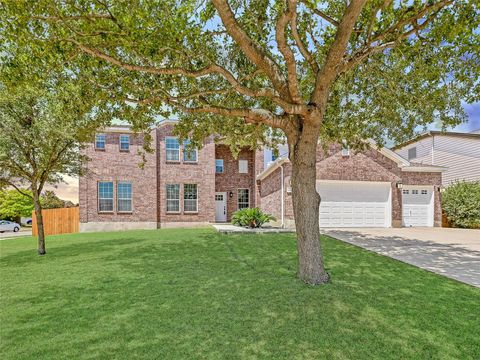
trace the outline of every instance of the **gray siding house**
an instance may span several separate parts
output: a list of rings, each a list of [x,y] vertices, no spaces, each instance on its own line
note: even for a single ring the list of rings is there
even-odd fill
[[[480,181],[480,131],[469,133],[430,131],[426,132],[411,140],[396,146],[392,149],[398,154],[412,162],[419,164],[441,166],[447,168],[443,174],[442,179],[442,185],[447,186],[456,181]]]

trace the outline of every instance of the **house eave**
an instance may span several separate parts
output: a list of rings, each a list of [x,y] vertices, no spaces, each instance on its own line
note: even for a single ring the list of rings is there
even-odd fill
[[[277,159],[273,162],[263,171],[259,174],[257,175],[256,180],[259,181],[263,180],[284,164],[290,162],[289,158],[284,158],[282,157]]]

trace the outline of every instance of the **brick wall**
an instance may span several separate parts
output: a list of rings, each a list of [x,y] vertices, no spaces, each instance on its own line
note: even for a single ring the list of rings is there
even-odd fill
[[[156,186],[156,162],[155,153],[146,155],[146,164],[142,170],[139,165],[142,161],[141,157],[137,155],[137,151],[142,149],[143,137],[139,135],[130,134],[131,143],[129,152],[119,152],[119,134],[129,134],[127,131],[106,133],[106,146],[104,151],[96,150],[93,143],[88,143],[82,151],[90,160],[86,165],[86,174],[79,178],[80,223],[107,222],[143,222],[156,223],[157,215],[156,199],[157,195]],[[98,213],[97,183],[100,181],[114,181],[114,211],[110,213]],[[132,185],[132,198],[133,212],[129,214],[120,213],[116,212],[116,185],[117,181],[130,181]],[[155,138],[155,131],[151,134]]]
[[[245,188],[249,188],[249,197],[250,207],[255,206],[255,160],[255,151],[248,149],[242,149],[239,153],[237,158],[234,158],[228,146],[224,145],[217,145],[215,149],[215,155],[214,159],[223,159],[224,163],[224,173],[220,173],[215,175],[215,192],[227,192],[227,221],[230,221],[232,215],[238,208],[237,200],[238,198],[238,189]],[[239,160],[248,160],[248,174],[239,173]],[[233,197],[230,197],[230,193],[232,193]]]
[[[158,166],[159,208],[159,216],[158,221],[162,224],[200,222],[213,222],[215,218],[215,145],[212,139],[206,140],[203,147],[198,150],[197,163],[183,163],[182,145],[180,148],[180,162],[169,162],[166,160],[165,137],[172,136],[173,125],[164,125],[158,129],[157,144],[159,168]],[[183,184],[197,184],[198,208],[198,213],[185,213],[183,210]],[[180,213],[167,213],[166,208],[166,184],[180,184]]]
[[[402,218],[402,207],[401,190],[396,188],[397,183],[401,182],[406,185],[418,185],[441,186],[441,173],[406,172],[401,170],[396,163],[379,152],[373,149],[369,149],[356,153],[351,152],[350,157],[342,157],[340,144],[330,146],[326,152],[320,146],[317,152],[317,179],[324,180],[363,181],[390,182],[392,189],[392,226],[400,226]],[[272,180],[279,175],[275,172],[261,182],[260,189],[262,208],[265,212],[273,213],[280,202],[280,191],[276,192],[271,189],[273,183],[279,190],[281,182]],[[436,225],[441,224],[441,199],[439,191],[434,191],[434,220]],[[285,219],[294,220],[293,212],[292,193],[285,193]],[[291,178],[291,163],[284,164],[285,188],[287,188]],[[274,192],[279,201],[271,199],[270,194]]]

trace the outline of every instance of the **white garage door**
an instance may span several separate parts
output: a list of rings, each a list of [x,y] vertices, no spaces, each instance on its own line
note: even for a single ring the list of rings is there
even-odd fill
[[[350,181],[346,182],[335,181],[329,182],[317,181],[317,190],[321,196],[320,215],[320,227],[391,227],[391,201],[390,192],[391,187],[390,183],[360,182],[354,182]]]
[[[421,226],[432,227],[434,223],[433,218],[433,187],[403,187],[402,194],[402,225],[406,227],[414,227]]]

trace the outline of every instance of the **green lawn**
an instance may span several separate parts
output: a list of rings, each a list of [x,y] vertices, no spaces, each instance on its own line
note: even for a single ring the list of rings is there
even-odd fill
[[[480,359],[480,290],[328,238],[324,239],[327,267],[333,278],[332,284],[311,288],[296,280],[296,247],[293,235],[220,235],[209,229],[168,229],[162,230],[67,235],[47,238],[47,256],[36,256],[34,238],[24,238],[0,241],[1,300],[0,313],[1,335],[1,359],[318,359],[407,359]]]

